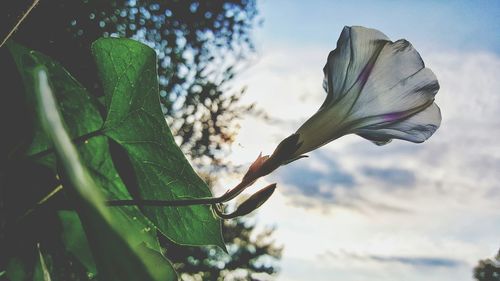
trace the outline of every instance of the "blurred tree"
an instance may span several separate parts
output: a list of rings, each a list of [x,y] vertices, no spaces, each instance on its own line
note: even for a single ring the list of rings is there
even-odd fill
[[[195,164],[224,166],[223,157],[228,150],[237,129],[236,121],[242,113],[251,110],[252,106],[242,106],[237,103],[245,89],[232,91],[229,82],[236,74],[253,50],[250,31],[254,25],[257,13],[255,0],[217,0],[211,1],[189,0],[160,1],[148,0],[140,1],[132,0],[112,1],[90,0],[75,1],[54,0],[40,2],[23,23],[13,39],[25,45],[42,52],[61,62],[80,81],[96,95],[100,95],[101,91],[89,49],[90,44],[96,39],[103,36],[115,36],[133,38],[143,42],[155,49],[158,55],[161,101],[164,112],[172,129],[183,149],[191,158]],[[1,19],[0,36],[4,36],[27,7],[31,4],[33,0],[17,0],[1,2],[2,13],[7,15]]]
[[[479,281],[500,281],[500,250],[499,250],[496,256],[492,259],[490,259],[480,260],[478,264],[474,269],[474,278]]]
[[[277,262],[281,257],[282,247],[276,246],[272,236],[274,229],[270,228],[257,232],[255,228],[256,224],[251,219],[245,218],[229,220],[224,222],[223,232],[226,243],[228,254],[224,253],[218,249],[207,247],[189,247],[177,245],[165,239],[161,243],[166,246],[166,257],[170,259],[179,273],[181,280],[186,281],[197,280],[216,281],[271,280],[278,271]]]

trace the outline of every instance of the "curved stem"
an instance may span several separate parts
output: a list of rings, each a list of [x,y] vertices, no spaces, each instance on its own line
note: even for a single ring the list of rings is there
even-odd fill
[[[226,193],[221,196],[217,197],[197,198],[184,199],[166,200],[142,199],[116,200],[110,200],[106,202],[108,206],[128,206],[132,205],[143,206],[167,206],[172,207],[196,205],[211,205],[226,202],[236,197],[247,187],[254,182],[241,181],[242,182]]]
[[[234,213],[228,214],[224,213],[221,208],[220,205],[216,204],[213,205],[213,209],[216,215],[220,218],[226,220],[235,218]]]

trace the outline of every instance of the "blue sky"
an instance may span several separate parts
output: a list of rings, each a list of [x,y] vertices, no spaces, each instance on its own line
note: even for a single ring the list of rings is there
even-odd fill
[[[261,1],[257,2],[264,22],[254,33],[258,52],[250,67],[241,74],[237,84],[249,87],[243,102],[252,103],[269,114],[271,122],[248,116],[241,121],[241,130],[233,148],[232,161],[245,167],[255,159],[259,152],[271,153],[279,141],[292,133],[317,110],[326,96],[321,86],[323,76],[322,70],[329,52],[334,48],[344,25],[359,25],[379,29],[394,41],[401,38],[409,40],[420,53],[427,67],[435,73],[441,86],[435,100],[442,110],[443,121],[436,134],[423,144],[395,141],[385,146],[378,147],[354,135],[345,136],[311,153],[310,157],[285,166],[257,183],[253,190],[275,181],[279,187],[269,201],[260,208],[257,217],[260,223],[277,226],[276,240],[285,247],[279,281],[318,280],[369,281],[464,281],[472,279],[472,270],[478,260],[493,256],[500,246],[500,212],[497,205],[500,200],[500,118],[500,35],[500,1]],[[238,181],[236,177],[223,182],[226,186]]]
[[[391,38],[405,38],[411,33],[414,46],[426,46],[431,45],[435,48],[443,49],[476,50],[474,51],[486,50],[500,52],[500,37],[497,32],[500,28],[500,2],[495,0],[487,1],[401,1],[397,0],[377,1],[330,1],[326,0],[308,1],[263,0],[258,2],[264,23],[259,39],[264,44],[272,43],[305,45],[314,44],[331,46],[335,43],[332,39],[336,36],[336,31],[340,30],[345,25],[356,25],[369,26],[383,31]]]

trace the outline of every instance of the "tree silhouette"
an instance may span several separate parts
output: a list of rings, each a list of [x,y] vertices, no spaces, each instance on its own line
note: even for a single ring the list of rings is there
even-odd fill
[[[253,50],[250,32],[254,25],[257,12],[255,0],[224,0],[205,1],[193,0],[173,1],[133,0],[111,1],[92,0],[78,1],[53,0],[40,2],[23,23],[20,29],[14,35],[13,39],[28,47],[42,52],[62,63],[67,69],[93,93],[99,96],[102,94],[89,49],[90,44],[101,36],[115,36],[133,38],[143,42],[155,49],[158,55],[159,65],[158,69],[162,107],[172,129],[185,153],[189,154],[194,164],[224,165],[223,160],[238,128],[235,122],[243,112],[251,110],[251,106],[240,106],[238,102],[245,89],[231,89],[230,83]],[[2,2],[2,14],[7,15],[0,20],[0,35],[5,35],[26,8],[31,4],[31,0]]]
[[[214,248],[206,247],[191,247],[179,246],[165,239],[160,242],[167,248],[165,255],[173,262],[174,266],[179,273],[181,280],[185,281],[196,280],[217,281],[242,280],[270,280],[278,271],[277,263],[281,256],[282,247],[276,246],[272,236],[274,229],[268,228],[257,232],[255,222],[247,218],[243,219],[239,219],[229,220],[224,222],[223,233],[228,252],[227,254]]]
[[[500,250],[499,250],[496,256],[492,259],[490,259],[480,260],[478,264],[474,269],[474,278],[479,281],[500,281]]]

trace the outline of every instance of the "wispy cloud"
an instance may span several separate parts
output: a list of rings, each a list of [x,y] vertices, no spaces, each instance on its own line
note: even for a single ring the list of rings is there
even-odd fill
[[[418,266],[451,267],[457,267],[463,263],[459,261],[454,259],[443,258],[425,257],[406,257],[390,256],[388,257],[372,255],[368,257],[369,259],[380,262],[386,262],[393,263],[393,262],[411,265],[414,266]]]
[[[363,173],[367,176],[376,180],[378,180],[388,185],[398,188],[403,188],[414,187],[416,179],[414,174],[411,170],[398,168],[397,167],[391,168],[381,168],[369,166],[366,166],[361,169],[361,173]]]
[[[285,184],[295,193],[307,196],[328,199],[333,199],[328,201],[333,201],[334,198],[333,191],[338,188],[345,189],[351,188],[355,186],[354,176],[348,172],[344,171],[337,161],[333,158],[324,156],[318,153],[313,153],[312,156],[317,157],[314,162],[307,159],[291,164],[286,168],[279,170],[273,178]]]
[[[284,264],[294,259],[301,259],[292,267],[285,267],[283,280],[289,280],[301,263],[321,272],[342,276],[341,280],[387,280],[389,274],[393,280],[470,280],[470,272],[477,261],[492,254],[500,244],[498,237],[500,226],[492,222],[500,220],[497,204],[500,199],[500,120],[498,116],[500,109],[500,55],[493,53],[443,53],[425,54],[426,65],[434,71],[442,87],[436,98],[443,112],[443,125],[429,141],[419,145],[396,141],[386,146],[378,147],[356,136],[344,137],[310,154],[310,157],[280,168],[276,174],[268,179],[278,183],[278,191],[260,211],[260,219],[265,222],[278,224],[278,240],[285,242]],[[302,121],[315,112],[325,97],[321,85],[321,69],[326,59],[327,50],[320,48],[284,48],[268,52],[247,78],[249,101],[255,101],[274,118],[293,121],[276,124],[254,120],[245,120],[234,153],[235,162],[244,164],[252,161],[258,152],[271,153],[278,141],[295,131]],[[314,257],[326,250],[337,252],[341,249],[356,253],[363,253],[364,262],[354,266],[340,259],[332,259],[319,265]],[[316,280],[331,280],[317,276]]]
[[[451,258],[444,257],[424,256],[399,256],[383,255],[367,254],[363,255],[350,252],[342,251],[339,253],[335,253],[328,251],[318,256],[322,259],[333,259],[331,260],[340,259],[349,260],[364,263],[370,262],[385,263],[392,263],[412,266],[413,267],[446,267],[450,268],[462,266],[466,263],[462,260]]]
[[[418,145],[396,141],[384,147],[376,147],[355,136],[345,137],[311,154],[309,158],[283,168],[276,176],[279,182],[283,183],[289,192],[284,193],[291,197],[305,196],[324,204],[355,205],[355,201],[372,202],[396,208],[402,207],[383,200],[389,199],[400,200],[404,198],[414,198],[442,196],[447,193],[452,196],[445,199],[467,200],[472,198],[465,192],[470,191],[479,194],[496,195],[500,174],[496,172],[500,169],[500,144],[496,141],[500,136],[500,120],[497,115],[500,110],[500,82],[496,78],[500,73],[500,59],[497,55],[484,53],[472,54],[455,53],[431,55],[427,65],[435,71],[441,85],[441,90],[436,97],[444,115],[442,127],[428,142]],[[267,98],[269,103],[264,102],[264,107],[272,107],[286,99],[288,108],[296,109],[282,114],[286,117],[295,116],[295,125],[285,129],[277,127],[273,131],[283,137],[291,133],[310,112],[314,104],[319,105],[324,97],[321,89],[310,82],[302,84],[303,89],[280,87],[288,91],[284,94],[291,97],[284,98],[277,94]],[[282,61],[284,71],[263,74],[276,85],[286,85],[290,81],[298,81],[290,70],[294,68],[289,60]],[[300,97],[304,92],[312,94],[294,101],[291,96]],[[298,61],[305,61],[306,54],[296,56]],[[303,63],[301,69],[311,69],[310,64]],[[279,65],[279,60],[274,56],[272,65]],[[271,114],[281,117],[281,113],[269,110]],[[308,82],[314,80],[308,76],[303,79]],[[289,55],[293,56],[298,51],[294,49]],[[308,202],[307,206],[318,205]],[[281,56],[285,57],[286,52],[282,52]],[[305,109],[299,110],[302,105]]]
[[[401,207],[388,204],[364,196],[359,190],[359,183],[356,182],[357,175],[351,171],[345,170],[333,156],[316,151],[309,156],[314,160],[305,159],[294,163],[278,171],[275,175],[271,176],[272,180],[280,183],[282,187],[282,192],[290,201],[294,206],[301,207],[308,209],[320,209],[325,211],[334,206],[346,208],[362,212],[369,210],[375,210],[393,212],[405,212],[409,211]],[[375,180],[375,183],[380,182],[390,192],[392,188],[407,188],[413,186],[415,181],[413,173],[408,170],[393,168],[381,169],[374,167],[363,167],[359,173]]]

